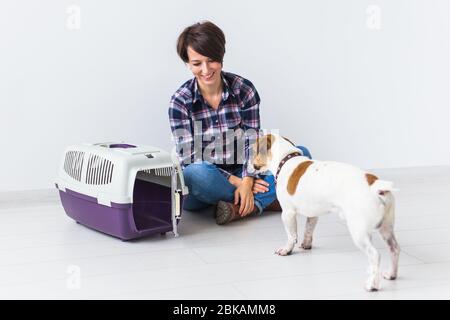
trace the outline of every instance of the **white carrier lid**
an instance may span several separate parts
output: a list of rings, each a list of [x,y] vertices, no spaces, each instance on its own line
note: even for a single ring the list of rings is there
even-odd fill
[[[175,154],[171,154],[160,148],[152,146],[136,145],[123,142],[104,142],[100,143],[85,143],[77,145],[73,145],[66,148],[60,167],[57,182],[58,188],[63,191],[67,188],[80,193],[99,199],[99,201],[107,205],[112,202],[117,203],[131,203],[133,194],[134,183],[139,171],[149,171],[155,169],[157,174],[161,173],[166,175],[168,171],[163,168],[173,168],[177,174],[180,184],[175,188],[179,188],[183,194],[187,194],[188,190],[184,183],[184,179],[178,159]],[[108,171],[111,166],[111,176],[107,183],[89,183],[90,172],[88,172],[88,166],[98,163],[102,166],[105,162],[109,164]],[[74,175],[67,174],[67,153],[83,154],[84,161],[75,161],[75,169],[79,170],[79,174],[75,176],[79,179],[74,179]]]

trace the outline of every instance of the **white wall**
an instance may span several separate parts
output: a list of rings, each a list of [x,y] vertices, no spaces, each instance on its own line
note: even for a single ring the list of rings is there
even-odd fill
[[[344,161],[368,168],[443,165],[450,164],[449,136],[450,76],[450,3],[446,1],[404,0],[367,1],[363,0],[323,0],[305,1],[229,0],[225,1],[199,0],[132,1],[90,0],[1,0],[0,9],[0,191],[28,189],[51,188],[63,148],[67,145],[82,142],[96,142],[116,139],[171,148],[167,111],[170,95],[191,75],[175,53],[176,38],[184,27],[199,20],[209,19],[218,24],[226,34],[228,43],[224,69],[248,77],[256,86],[262,99],[261,110],[263,127],[279,128],[283,134],[309,147],[316,158]],[[81,30],[70,30],[66,25],[68,15],[65,10],[73,3],[81,8]],[[381,10],[381,30],[368,29],[366,8],[370,5],[378,5]]]

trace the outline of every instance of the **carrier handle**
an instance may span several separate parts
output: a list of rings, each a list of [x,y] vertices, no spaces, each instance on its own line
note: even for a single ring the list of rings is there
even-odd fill
[[[175,150],[172,150],[171,156],[172,160],[173,163],[178,173],[178,174],[180,181],[182,193],[183,195],[187,195],[189,192],[188,188],[185,185],[184,177],[177,154],[176,154]]]

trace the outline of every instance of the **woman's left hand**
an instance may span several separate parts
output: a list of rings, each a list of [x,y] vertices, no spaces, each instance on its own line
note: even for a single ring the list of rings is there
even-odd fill
[[[252,190],[254,194],[259,193],[263,193],[269,191],[269,183],[263,180],[258,178],[259,179],[255,179],[254,182]]]

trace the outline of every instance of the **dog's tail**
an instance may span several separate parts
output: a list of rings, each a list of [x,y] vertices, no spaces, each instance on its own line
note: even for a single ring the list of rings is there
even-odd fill
[[[377,179],[370,187],[371,189],[376,195],[380,201],[384,206],[384,215],[382,223],[388,223],[392,226],[394,222],[395,208],[395,200],[393,194],[394,191],[399,191],[394,186],[393,182],[389,181],[381,180]]]
[[[370,186],[372,190],[373,191],[379,195],[384,195],[384,193],[389,192],[397,191],[399,189],[394,188],[394,186],[393,182],[384,180],[376,179],[373,184]]]
[[[376,179],[374,182],[370,187],[372,192],[376,194],[378,197],[383,203],[389,200],[389,199],[392,195],[391,193],[395,191],[398,191],[398,189],[394,188],[394,184],[390,181]]]

